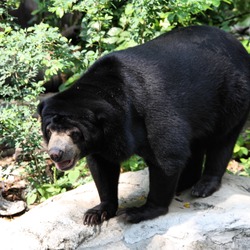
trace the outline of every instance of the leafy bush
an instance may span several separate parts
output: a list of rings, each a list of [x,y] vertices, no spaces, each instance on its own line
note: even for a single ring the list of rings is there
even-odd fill
[[[36,183],[35,188],[28,193],[27,197],[27,201],[28,205],[33,203],[36,202],[42,202],[47,199],[53,196],[67,191],[77,187],[88,182],[93,179],[92,178],[88,170],[85,166],[86,164],[85,160],[81,160],[73,170],[69,171],[64,174],[58,172],[58,171],[54,166],[53,169],[53,177],[51,181],[52,182]]]
[[[27,29],[21,29],[8,22],[0,24],[0,99],[2,99],[0,103],[0,144],[7,144],[14,147],[20,151],[17,159],[17,163],[24,166],[26,171],[26,175],[31,184],[30,189],[31,190],[42,184],[51,181],[45,173],[46,165],[46,155],[42,152],[40,128],[40,124],[35,117],[36,109],[38,102],[38,97],[43,91],[43,82],[58,72],[76,68],[80,69],[81,55],[77,47],[69,45],[67,39],[61,36],[57,28],[53,28],[43,23],[34,26]],[[36,80],[39,70],[45,70],[45,78],[40,81]]]

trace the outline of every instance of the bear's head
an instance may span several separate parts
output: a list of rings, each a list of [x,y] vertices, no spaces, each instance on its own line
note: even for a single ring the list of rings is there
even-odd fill
[[[94,113],[88,109],[82,109],[79,111],[77,106],[73,109],[69,109],[69,104],[57,100],[52,97],[40,103],[38,107],[38,112],[41,118],[42,126],[42,131],[45,143],[47,144],[47,152],[57,168],[62,171],[68,170],[74,167],[77,161],[88,154],[97,152],[101,144],[102,132],[99,125],[100,125]]]

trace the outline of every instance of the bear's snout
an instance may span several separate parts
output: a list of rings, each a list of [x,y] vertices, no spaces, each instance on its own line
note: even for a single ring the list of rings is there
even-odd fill
[[[48,152],[48,153],[51,159],[55,162],[60,162],[62,159],[63,155],[63,151],[56,147],[51,148]]]
[[[66,131],[62,132],[52,131],[48,145],[47,151],[51,159],[55,164],[56,168],[62,171],[66,171],[74,167],[74,166],[80,157],[80,150],[76,144],[75,145],[70,135],[70,131]]]

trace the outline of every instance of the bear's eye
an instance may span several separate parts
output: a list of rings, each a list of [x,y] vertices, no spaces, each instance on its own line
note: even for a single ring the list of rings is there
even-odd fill
[[[80,140],[82,136],[80,132],[78,131],[72,131],[70,135],[73,141],[76,142]]]
[[[50,138],[52,133],[50,128],[48,126],[46,129],[46,133],[49,138]]]

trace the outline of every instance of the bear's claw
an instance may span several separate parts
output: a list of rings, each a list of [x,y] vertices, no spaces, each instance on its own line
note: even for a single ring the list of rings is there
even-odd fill
[[[204,198],[209,196],[219,189],[221,182],[221,178],[214,176],[203,176],[201,180],[195,185],[192,188],[191,192],[192,196],[196,197],[200,197]]]
[[[84,225],[91,226],[97,225],[103,223],[106,219],[107,221],[107,212],[105,211],[102,212],[101,215],[97,212],[99,211],[95,211],[91,210],[93,211],[89,211],[84,215],[83,222]]]

